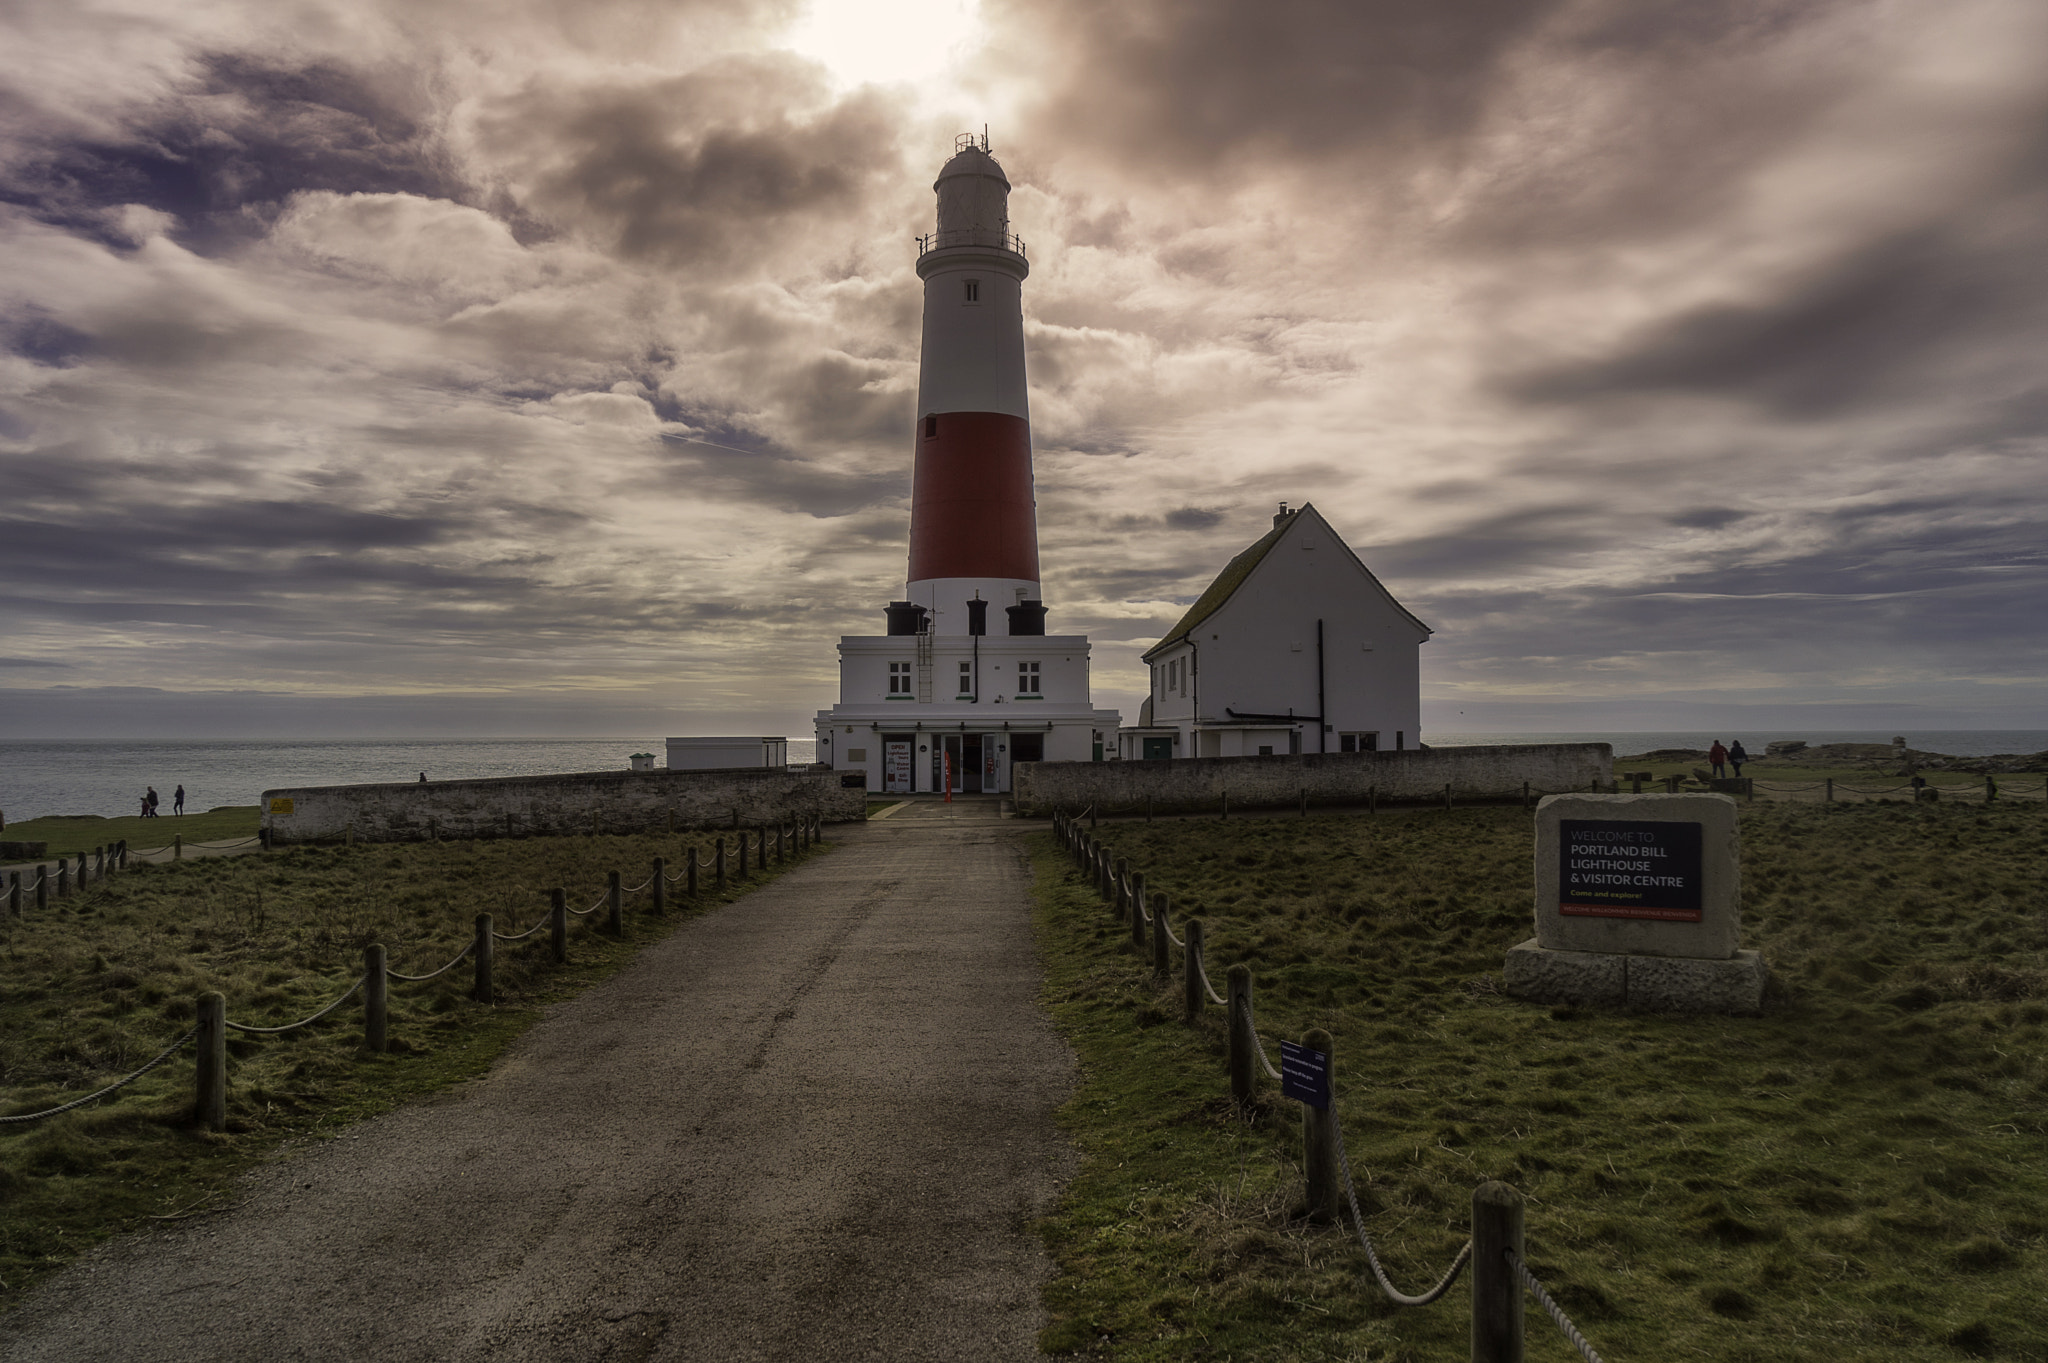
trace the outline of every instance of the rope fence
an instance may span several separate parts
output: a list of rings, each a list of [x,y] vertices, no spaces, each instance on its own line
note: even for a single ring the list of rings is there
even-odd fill
[[[25,1125],[67,1113],[112,1095],[171,1059],[188,1045],[198,1042],[194,1081],[196,1121],[216,1132],[226,1129],[227,1059],[225,1040],[230,1031],[259,1037],[288,1034],[321,1021],[359,995],[363,996],[364,1051],[379,1054],[389,1049],[388,985],[430,983],[470,960],[475,972],[470,996],[482,1005],[494,1002],[495,944],[522,941],[552,928],[552,955],[557,965],[567,962],[567,926],[570,916],[587,916],[606,906],[612,911],[607,931],[624,936],[623,900],[650,891],[650,913],[664,913],[667,887],[672,882],[664,858],[654,858],[647,879],[627,890],[617,871],[609,872],[607,890],[586,910],[568,909],[564,888],[549,889],[550,913],[521,933],[497,933],[492,913],[477,914],[474,937],[438,969],[415,975],[390,969],[384,944],[374,942],[364,947],[364,967],[344,992],[305,1018],[272,1026],[229,1020],[224,995],[212,990],[197,999],[197,1024],[142,1067],[95,1092],[42,1111],[0,1117],[0,1126]],[[822,816],[806,815],[739,833],[734,875],[746,880],[750,861],[759,872],[767,871],[771,852],[777,864],[825,842]],[[716,872],[715,892],[722,893],[727,885],[727,845],[722,835],[706,859],[694,843],[684,847],[684,879],[691,897],[698,896],[698,869],[708,867]],[[23,889],[44,890],[50,879],[46,872],[25,888],[16,873],[8,889],[17,906]],[[57,883],[68,881],[68,859],[60,864]],[[126,848],[117,845],[116,861],[125,860]]]
[[[1209,1003],[1226,1009],[1229,1083],[1240,1112],[1254,1105],[1260,1078],[1280,1082],[1283,1096],[1300,1101],[1303,1115],[1303,1166],[1310,1220],[1323,1224],[1340,1223],[1346,1208],[1378,1289],[1397,1307],[1423,1307],[1438,1301],[1471,1268],[1472,1358],[1477,1363],[1518,1363],[1524,1356],[1523,1293],[1533,1296],[1586,1363],[1603,1362],[1523,1259],[1524,1198],[1515,1189],[1493,1180],[1479,1185],[1473,1193],[1472,1234],[1430,1288],[1418,1294],[1402,1293],[1387,1274],[1359,1203],[1335,1097],[1334,1045],[1327,1031],[1311,1030],[1300,1044],[1281,1042],[1282,1064],[1276,1068],[1258,1030],[1249,965],[1229,966],[1226,993],[1220,996],[1205,973],[1203,920],[1187,918],[1184,938],[1171,932],[1168,895],[1148,893],[1145,874],[1114,853],[1089,831],[1096,808],[1077,816],[1054,813],[1054,837],[1120,919],[1130,923],[1133,945],[1144,950],[1149,926],[1151,955],[1157,975],[1170,974],[1169,946],[1180,947],[1187,1021],[1195,1022]]]

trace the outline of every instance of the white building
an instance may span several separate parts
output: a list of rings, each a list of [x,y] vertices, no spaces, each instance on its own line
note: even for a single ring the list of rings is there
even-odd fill
[[[887,634],[841,638],[840,702],[817,716],[817,758],[842,772],[863,772],[869,790],[897,793],[1007,791],[1013,763],[1040,760],[1101,760],[1111,755],[1121,716],[1089,702],[1089,643],[1083,635],[1046,635],[1040,589],[1020,288],[1029,271],[1024,244],[1011,233],[1006,211],[1010,185],[982,139],[962,137],[934,186],[938,202],[936,231],[919,239],[918,271],[925,288],[908,573],[904,597],[887,605]]]
[[[1404,749],[1420,742],[1419,649],[1432,630],[1399,604],[1312,506],[1289,512],[1283,505],[1271,531],[1233,559],[1165,636],[1146,653],[1152,687],[1135,726],[1119,731],[1119,756],[1132,760]]]

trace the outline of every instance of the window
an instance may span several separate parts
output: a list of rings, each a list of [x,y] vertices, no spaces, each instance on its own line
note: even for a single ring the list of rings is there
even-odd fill
[[[1177,663],[1179,688],[1177,693],[1184,698],[1187,694],[1187,687],[1189,667],[1189,659],[1183,658]]]
[[[1369,752],[1378,750],[1378,731],[1369,732],[1346,732],[1339,735],[1339,752]]]
[[[979,299],[979,280],[969,280],[964,282],[964,301],[968,303],[977,303]]]
[[[1259,745],[1257,755],[1267,757],[1274,756],[1274,750],[1273,745],[1269,744]]]
[[[935,438],[938,433],[938,419],[936,415],[927,415],[924,421],[924,437],[929,438]]]
[[[911,694],[911,664],[907,662],[889,662],[889,695],[894,696],[907,696]]]
[[[972,663],[967,661],[961,661],[959,667],[958,696],[972,696],[973,690]]]
[[[1018,663],[1018,695],[1033,696],[1040,694],[1040,663],[1035,661],[1027,661]]]

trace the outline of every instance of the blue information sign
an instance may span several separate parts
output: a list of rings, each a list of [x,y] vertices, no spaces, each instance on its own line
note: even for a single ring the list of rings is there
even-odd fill
[[[1328,1055],[1294,1042],[1282,1040],[1280,1044],[1282,1094],[1319,1109],[1328,1110],[1331,1100]]]

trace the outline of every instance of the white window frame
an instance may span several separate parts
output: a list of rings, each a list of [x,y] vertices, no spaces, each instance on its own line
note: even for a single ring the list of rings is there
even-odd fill
[[[912,664],[907,661],[891,661],[888,665],[889,684],[887,694],[892,697],[912,695]]]
[[[1017,665],[1019,698],[1042,696],[1042,674],[1040,661],[1020,661]]]

